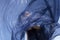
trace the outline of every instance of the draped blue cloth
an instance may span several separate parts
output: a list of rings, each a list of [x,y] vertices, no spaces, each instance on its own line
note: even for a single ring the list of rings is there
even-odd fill
[[[60,7],[59,3],[60,5],[60,0],[46,0],[48,1],[44,0],[24,0],[26,1],[20,0],[0,0],[0,40],[24,40],[24,36],[26,31],[30,28],[35,25],[43,25],[45,29],[44,33],[45,32],[46,35],[47,33],[47,38],[49,39],[53,39],[55,36],[60,35],[60,31],[59,33],[60,27],[58,23],[57,24],[59,17],[60,9],[59,5]]]

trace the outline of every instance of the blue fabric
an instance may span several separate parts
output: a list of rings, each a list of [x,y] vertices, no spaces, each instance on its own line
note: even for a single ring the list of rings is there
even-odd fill
[[[30,0],[28,0],[27,4],[25,1],[22,3],[20,2],[23,0],[0,0],[0,40],[11,40],[12,32],[12,30],[14,26],[15,25],[19,14],[21,14],[21,12],[25,9],[28,4]]]
[[[60,34],[60,32],[58,33],[58,30],[57,30],[57,34],[55,30],[58,29],[60,26],[58,26],[56,27],[56,26],[54,26],[54,25],[57,25],[57,23],[59,18],[59,13],[60,13],[59,11],[60,11],[60,8],[59,7],[60,5],[59,4],[60,4],[59,2],[60,2],[60,0],[48,0],[48,1],[44,1],[44,0],[34,0],[32,1],[32,0],[27,0],[27,3],[26,0],[22,2],[22,0],[0,0],[0,40],[20,40],[21,39],[21,40],[24,40],[24,36],[25,34],[24,33],[25,33],[25,31],[27,31],[31,27],[35,25],[44,25],[44,28],[47,29],[44,31],[45,32],[45,34],[49,34],[47,35],[48,38],[52,37],[53,38],[55,34],[56,33],[56,35]],[[50,31],[51,31],[51,29],[55,29],[52,31],[53,34],[51,35]],[[53,24],[53,28],[50,28],[51,24]],[[27,14],[26,14],[27,13]],[[60,29],[59,30],[60,30]],[[54,35],[53,35],[54,34]],[[53,36],[52,35],[53,35]]]

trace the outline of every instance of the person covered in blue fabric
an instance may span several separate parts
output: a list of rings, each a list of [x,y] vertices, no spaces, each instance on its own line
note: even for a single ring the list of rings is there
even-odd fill
[[[56,39],[60,40],[60,39],[57,38],[60,38],[60,34],[59,29],[60,31],[60,26],[58,22],[59,16],[59,10],[60,12],[59,5],[60,7],[59,3],[60,1],[58,0],[1,0],[0,3],[0,11],[1,17],[0,15],[1,19],[0,21],[1,25],[0,23],[1,28],[0,26],[1,30],[0,29],[1,32],[0,33],[1,37],[0,35],[0,40],[25,40],[25,32],[28,32],[28,40],[56,40]],[[33,31],[30,32],[30,29],[31,31],[33,27]],[[29,34],[32,32],[34,34]]]

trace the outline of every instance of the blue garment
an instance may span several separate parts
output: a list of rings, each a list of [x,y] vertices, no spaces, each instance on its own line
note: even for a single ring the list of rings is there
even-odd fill
[[[45,32],[45,34],[49,34],[47,35],[48,39],[51,39],[54,38],[56,35],[60,35],[60,32],[59,31],[60,30],[59,26],[60,27],[59,24],[57,23],[59,18],[59,14],[60,12],[59,11],[60,11],[60,8],[59,8],[60,5],[59,4],[60,4],[60,0],[47,0],[47,1],[44,1],[44,0],[29,0],[26,2],[26,1],[21,2],[21,0],[0,0],[0,40],[20,40],[20,38],[22,38],[22,40],[24,40],[24,36],[25,34],[24,33],[25,33],[25,31],[27,31],[29,27],[30,28],[31,26],[34,26],[34,25],[43,25],[45,29],[44,33]],[[26,13],[28,13],[29,12],[28,16]],[[52,26],[53,28],[50,28]],[[53,25],[50,25],[53,24]],[[25,12],[27,12],[25,13]],[[57,29],[59,29],[57,30]],[[53,29],[53,30],[52,30]]]

